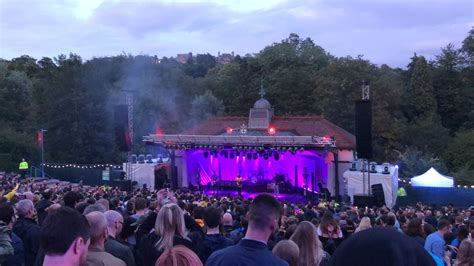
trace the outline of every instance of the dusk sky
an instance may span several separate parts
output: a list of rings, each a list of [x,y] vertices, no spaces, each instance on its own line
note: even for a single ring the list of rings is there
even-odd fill
[[[188,1],[51,0],[0,0],[0,58],[9,59],[26,54],[39,59],[44,56],[52,57],[62,54],[76,53],[85,59],[129,53],[133,55],[144,54],[170,57],[180,53],[209,53],[215,55],[219,52],[234,52],[240,55],[258,53],[266,46],[283,39],[293,32],[303,38],[310,37],[316,43],[335,56],[360,55],[378,65],[385,63],[394,67],[405,67],[415,52],[431,59],[445,46],[451,42],[458,48],[474,24],[474,0],[326,0],[287,0]]]

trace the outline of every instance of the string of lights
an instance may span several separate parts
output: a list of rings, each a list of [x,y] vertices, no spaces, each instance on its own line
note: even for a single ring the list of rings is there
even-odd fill
[[[45,163],[44,166],[48,168],[60,168],[58,169],[67,168],[86,169],[96,169],[109,168],[120,169],[124,166],[120,165],[106,164],[77,164],[59,163]]]

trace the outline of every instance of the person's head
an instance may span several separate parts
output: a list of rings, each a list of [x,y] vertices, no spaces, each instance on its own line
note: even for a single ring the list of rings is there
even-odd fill
[[[12,228],[12,226],[15,221],[15,215],[14,208],[8,204],[6,203],[0,203],[0,221],[2,221],[11,228]]]
[[[356,233],[372,227],[371,225],[371,221],[370,218],[365,216],[365,217],[362,218],[359,225],[356,229],[355,231]]]
[[[411,218],[408,223],[408,226],[406,230],[406,234],[409,236],[422,236],[423,234],[422,223],[420,219],[415,217],[416,218]]]
[[[233,225],[233,218],[231,213],[226,212],[225,214],[224,212],[223,219],[223,225],[226,226],[228,225],[231,226]]]
[[[334,220],[333,214],[332,212],[328,210],[329,211],[325,211],[322,218],[321,219],[320,227],[322,232],[328,234],[336,233],[339,229],[339,226],[335,219]]]
[[[442,219],[438,221],[438,232],[442,234],[443,236],[451,231],[451,225],[449,221],[445,219]]]
[[[71,262],[75,265],[80,265],[85,262],[90,239],[89,229],[89,225],[85,217],[75,210],[68,207],[61,207],[48,215],[43,222],[40,234],[40,242],[45,254],[45,263],[42,265],[48,265],[47,261],[50,257],[62,259],[66,262]]]
[[[474,265],[474,242],[471,241],[466,239],[461,242],[458,250],[457,259],[457,264],[455,265],[464,266],[470,266]]]
[[[70,191],[66,193],[63,198],[65,206],[72,208],[75,208],[76,204],[79,202],[81,197],[80,194],[74,191]]]
[[[102,198],[98,200],[97,203],[97,204],[101,204],[104,208],[105,211],[108,211],[109,209],[109,201],[106,199]]]
[[[107,225],[107,221],[105,216],[102,212],[96,211],[94,211],[86,215],[86,218],[88,222],[90,227],[91,245],[102,247],[103,247],[104,243],[108,236]]]
[[[155,247],[159,250],[165,250],[170,249],[173,245],[173,239],[175,235],[185,237],[185,229],[184,214],[177,204],[170,203],[161,207],[156,219],[155,226],[156,233],[160,236],[160,238]]]
[[[42,194],[43,198],[46,200],[51,200],[53,194],[52,191],[53,190],[47,189],[43,191]]]
[[[106,216],[107,222],[108,234],[113,237],[115,238],[117,235],[121,233],[123,226],[124,220],[122,216],[119,212],[111,210],[104,212],[105,218]]]
[[[458,231],[456,238],[461,241],[468,237],[469,234],[469,230],[467,226],[465,225],[460,225]]]
[[[264,232],[270,236],[274,231],[278,229],[278,223],[280,212],[280,206],[277,200],[273,196],[266,194],[260,194],[251,202],[250,208],[247,214],[248,216],[248,230]]]
[[[298,245],[294,242],[290,240],[280,240],[274,247],[272,251],[273,254],[288,262],[289,266],[297,266],[300,254],[300,251]]]
[[[95,211],[103,213],[106,211],[105,206],[104,208],[103,204],[97,203],[96,204],[90,205],[85,208],[83,212],[83,215],[86,215],[90,213]]]
[[[32,201],[27,199],[22,199],[24,200],[20,200],[16,205],[16,208],[18,216],[21,217],[26,218],[30,218],[32,219],[35,215],[35,210],[34,205]]]
[[[147,205],[147,203],[146,199],[142,198],[143,197],[138,197],[137,199],[136,197],[135,204],[135,211],[138,212],[144,211]]]
[[[207,207],[204,213],[204,221],[207,227],[210,228],[217,228],[221,224],[222,218],[222,214],[220,209],[213,207]]]
[[[320,262],[323,256],[323,253],[321,243],[317,235],[316,229],[313,224],[307,221],[302,221],[298,226],[293,234],[290,239],[298,245],[300,251],[299,258],[299,265],[319,265]]]
[[[344,266],[349,265],[354,266],[377,265],[383,265],[402,266],[406,265],[419,266],[426,266],[435,265],[434,261],[427,251],[418,243],[409,237],[394,230],[389,230],[382,228],[371,228],[353,235],[341,243],[330,258],[329,265],[338,266]]]
[[[192,266],[201,266],[203,265],[201,261],[197,255],[193,251],[186,247],[181,245],[179,245],[164,251],[160,256],[156,262],[154,266],[179,266],[183,265]]]
[[[434,232],[435,230],[435,229],[432,225],[428,223],[424,223],[423,226],[423,231],[425,236],[426,236]]]

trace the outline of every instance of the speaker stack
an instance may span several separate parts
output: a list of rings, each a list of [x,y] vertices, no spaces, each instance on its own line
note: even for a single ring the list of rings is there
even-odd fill
[[[372,158],[372,106],[370,100],[361,100],[356,102],[355,107],[355,124],[356,142],[356,146],[358,158],[368,159]]]
[[[376,206],[380,207],[384,205],[385,204],[385,200],[383,187],[382,184],[375,184],[371,186],[372,194],[374,198]]]
[[[127,152],[131,150],[132,146],[132,141],[130,135],[130,130],[128,124],[128,109],[127,105],[117,105],[114,109],[114,125],[115,137],[117,145],[120,151]]]

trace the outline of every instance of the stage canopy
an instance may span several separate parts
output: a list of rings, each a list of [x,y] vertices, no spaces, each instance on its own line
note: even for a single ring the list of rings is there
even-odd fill
[[[385,200],[385,205],[390,208],[394,206],[396,202],[398,186],[398,167],[396,166],[389,167],[390,174],[383,174],[383,165],[376,166],[377,173],[370,173],[370,185],[378,184],[382,184]],[[346,180],[347,184],[347,193],[351,198],[352,203],[354,195],[364,195],[364,186],[365,188],[365,193],[368,194],[368,175],[365,171],[365,179],[362,171],[351,171],[347,170],[343,175]]]
[[[445,176],[441,174],[436,170],[432,167],[428,171],[421,175],[411,178],[411,185],[415,187],[453,187],[454,185],[453,178],[448,176]]]

